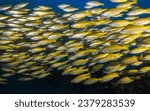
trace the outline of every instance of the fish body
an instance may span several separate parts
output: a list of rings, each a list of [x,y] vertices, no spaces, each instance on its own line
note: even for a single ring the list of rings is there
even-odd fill
[[[86,79],[90,78],[89,74],[83,74],[79,75],[73,79],[72,78],[71,83],[79,83],[86,80]]]
[[[134,81],[134,80],[129,77],[123,77],[125,78],[121,78],[118,82],[118,84],[128,84]]]
[[[117,77],[119,77],[119,74],[117,73],[111,73],[109,74],[108,74],[100,78],[99,79],[100,82],[106,82],[111,80]]]
[[[127,2],[129,0],[110,0],[113,2],[118,3]]]

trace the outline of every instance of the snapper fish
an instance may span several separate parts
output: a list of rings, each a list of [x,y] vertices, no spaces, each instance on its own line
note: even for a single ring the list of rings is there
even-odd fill
[[[49,76],[53,76],[53,70],[57,70],[60,71],[63,77],[70,76],[71,80],[70,83],[78,83],[86,85],[99,84],[113,81],[116,85],[131,84],[135,81],[149,76],[150,68],[150,17],[149,19],[150,8],[144,9],[138,6],[137,0],[109,0],[117,5],[112,8],[105,7],[105,3],[99,1],[93,0],[87,2],[84,7],[84,10],[80,11],[79,8],[74,7],[69,4],[60,4],[57,6],[65,12],[62,14],[57,12],[51,7],[42,5],[31,9],[27,8],[28,3],[21,3],[14,5],[10,5],[0,6],[0,11],[4,12],[0,16],[0,84],[5,84],[9,83],[9,77],[20,75],[17,78],[18,81],[31,81],[35,79],[41,79]],[[143,13],[149,16],[142,17]]]
[[[118,3],[127,2],[129,0],[111,0],[111,2]]]

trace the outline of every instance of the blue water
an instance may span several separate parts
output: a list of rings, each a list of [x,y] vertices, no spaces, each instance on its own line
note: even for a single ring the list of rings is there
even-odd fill
[[[62,3],[64,3],[71,4],[72,6],[80,8],[80,10],[81,10],[85,9],[83,8],[86,2],[90,0],[0,0],[0,5],[6,5],[10,4],[14,5],[18,3],[24,2],[28,2],[30,3],[28,7],[29,8],[38,7],[36,6],[42,5],[54,7],[52,8],[56,11],[61,11],[61,10],[57,8],[57,4],[58,5]],[[138,0],[139,7],[140,6],[144,8],[150,8],[150,0]],[[116,4],[109,1],[111,0],[98,0],[105,3],[105,7],[110,8],[114,7],[115,5]]]
[[[45,78],[41,80],[37,80],[29,82],[21,82],[23,83],[18,82],[14,82],[15,80],[15,78],[10,79],[11,83],[5,86],[0,86],[0,93],[118,93],[116,90],[116,89],[121,90],[122,88],[123,87],[118,87],[114,89],[113,88],[109,83],[104,85],[99,86],[95,86],[97,85],[87,87],[78,84],[76,85],[69,84],[68,78],[62,77],[58,75],[59,76]],[[63,13],[63,11],[56,7],[60,4],[63,3],[65,3],[70,4],[75,7],[77,7],[81,10],[84,10],[84,8],[83,8],[86,2],[90,0],[0,0],[0,6],[5,5],[13,5],[24,2],[29,2],[29,6],[28,4],[27,8],[31,8],[31,9],[40,5],[49,6],[53,8],[53,10],[58,12]],[[138,5],[143,8],[150,8],[150,0],[138,0]],[[105,7],[110,8],[114,7],[116,4],[111,2],[108,0],[98,0],[105,3]],[[132,89],[135,89],[136,92],[136,88],[138,89],[138,87],[134,87],[134,85],[132,86],[130,85],[131,88],[131,93],[135,93]],[[124,92],[123,93],[126,93],[127,90],[130,94],[128,86],[125,86],[126,88]],[[145,86],[146,88],[150,87],[150,86]],[[135,86],[140,86],[138,85],[137,85]],[[142,93],[140,92],[139,92],[137,93]],[[123,92],[119,92],[121,93]],[[53,79],[54,78],[56,79]],[[59,79],[60,78],[62,79]]]

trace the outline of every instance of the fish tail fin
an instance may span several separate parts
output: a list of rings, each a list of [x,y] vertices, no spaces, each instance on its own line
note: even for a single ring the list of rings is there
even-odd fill
[[[149,7],[146,11],[146,13],[150,14],[150,9]]]
[[[120,74],[119,75],[123,75],[123,71],[122,71],[118,73]],[[120,76],[118,76],[118,77],[119,77]]]
[[[131,0],[135,3],[137,3],[137,0]]]
[[[92,17],[92,13],[89,9],[88,11],[87,9],[86,14],[88,17]]]
[[[143,61],[144,60],[143,53],[141,53],[139,57],[139,59]]]

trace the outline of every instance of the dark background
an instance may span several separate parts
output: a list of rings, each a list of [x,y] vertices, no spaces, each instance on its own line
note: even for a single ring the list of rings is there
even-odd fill
[[[92,85],[87,86],[80,84],[70,84],[70,82],[68,81],[72,80],[68,77],[63,77],[59,74],[61,73],[55,73],[55,75],[46,77],[46,78],[38,80],[31,81],[25,82],[17,82],[15,78],[15,77],[9,79],[9,83],[6,85],[1,85],[0,88],[0,93],[11,94],[19,94],[17,93],[24,94],[35,94],[33,93],[40,94],[79,94],[150,94],[150,78],[144,78],[140,80],[138,80],[130,84],[124,85],[115,85],[115,80],[109,83],[99,83]]]
[[[126,94],[131,93],[133,94],[138,93],[144,94],[142,93],[150,93],[150,78],[148,78],[146,77],[133,83],[126,85],[117,86],[114,81],[113,81],[109,83],[98,83],[93,85],[87,86],[85,86],[81,84],[70,84],[70,82],[71,78],[66,76],[61,76],[61,72],[55,71],[52,73],[54,74],[43,79],[30,81],[26,82],[17,82],[15,76],[9,79],[9,83],[6,85],[0,85],[0,93],[10,93],[14,94],[19,93],[50,93],[57,94],[74,93],[79,94],[86,93],[94,93],[94,94],[99,93],[108,94],[113,93],[117,94],[116,93]],[[63,3],[67,3],[72,5],[72,6],[80,8],[80,10],[83,10],[83,7],[88,0],[0,0],[0,6],[5,5],[11,4],[14,5],[18,3],[24,2],[28,2],[30,3],[28,7],[29,8],[33,8],[39,5],[51,6],[54,10],[58,12],[63,13],[60,9],[57,8],[57,5]],[[146,8],[150,8],[150,0],[138,0],[138,3],[141,7]],[[110,8],[115,6],[115,4],[113,4],[108,0],[100,0],[100,1],[105,3],[105,7],[109,7]]]

